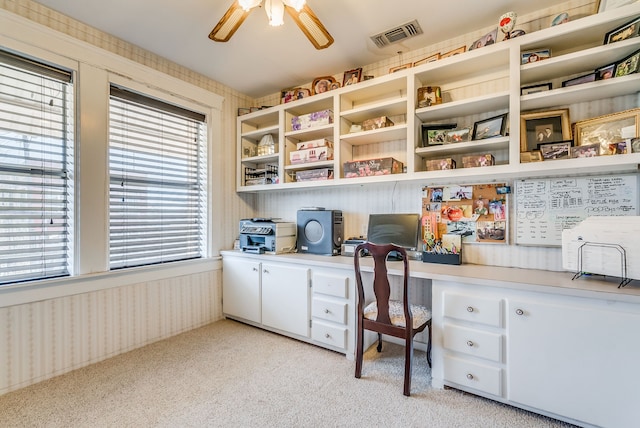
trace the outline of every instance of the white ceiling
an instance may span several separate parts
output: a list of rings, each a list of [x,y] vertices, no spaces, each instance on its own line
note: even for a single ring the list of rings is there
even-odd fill
[[[406,52],[496,24],[501,14],[512,10],[521,15],[557,4],[558,0],[448,0],[442,1],[412,0],[308,0],[308,4],[336,40],[334,44],[325,50],[316,50],[286,13],[284,27],[269,27],[264,9],[255,8],[228,43],[217,43],[207,38],[209,33],[234,0],[36,0],[41,4],[191,69],[254,98],[278,92],[282,89],[308,83],[318,76],[332,75],[398,55],[398,51]],[[410,21],[416,18],[424,31],[423,35],[381,49],[375,46],[369,37]]]

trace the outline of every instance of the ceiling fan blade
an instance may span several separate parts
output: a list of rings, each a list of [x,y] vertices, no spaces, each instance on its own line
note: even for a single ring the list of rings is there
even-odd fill
[[[211,32],[208,37],[212,40],[219,42],[227,42],[236,31],[250,13],[252,9],[245,11],[240,5],[238,0],[235,0],[234,2],[227,11]]]
[[[329,47],[334,42],[333,38],[312,10],[305,4],[299,12],[296,9],[285,4],[285,8],[289,14],[306,36],[317,49],[323,49]]]

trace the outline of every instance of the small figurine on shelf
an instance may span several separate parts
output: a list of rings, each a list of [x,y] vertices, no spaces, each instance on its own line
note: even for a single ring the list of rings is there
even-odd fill
[[[508,12],[503,14],[500,18],[499,23],[499,27],[501,31],[505,34],[504,40],[507,40],[511,38],[511,32],[514,28],[517,16],[516,12]]]

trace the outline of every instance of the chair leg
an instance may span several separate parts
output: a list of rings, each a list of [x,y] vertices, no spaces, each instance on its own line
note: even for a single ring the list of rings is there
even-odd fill
[[[362,365],[363,361],[363,337],[364,333],[362,328],[358,327],[357,333],[356,344],[356,359],[355,378],[361,378]]]
[[[431,322],[430,320],[427,325],[428,331],[428,338],[427,355],[427,359],[428,365],[431,369],[432,365],[431,358],[432,336],[432,333]]]
[[[405,348],[405,366],[404,385],[404,389],[403,394],[406,396],[410,396],[411,384],[412,363],[413,351],[413,342],[412,338],[407,338]]]
[[[380,333],[378,333],[378,340],[377,351],[380,352],[382,351],[382,334]]]

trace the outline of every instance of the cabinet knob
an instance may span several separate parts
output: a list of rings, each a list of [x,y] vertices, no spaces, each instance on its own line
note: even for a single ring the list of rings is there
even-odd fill
[[[524,310],[523,310],[519,308],[517,309],[516,309],[515,313],[518,315],[522,315],[524,314]]]
[[[329,339],[330,337],[331,339],[331,335],[327,333],[325,334],[325,338]]]
[[[474,342],[473,342],[469,340],[469,341],[466,342],[466,343],[469,347],[473,347],[474,346]]]
[[[324,312],[326,314],[328,314],[332,312],[328,309],[325,309]]]
[[[259,271],[257,270],[259,269],[255,267],[254,266],[252,270],[255,272]]]
[[[468,312],[473,312],[474,310],[474,308],[470,306],[468,306],[467,309]]]
[[[470,373],[469,373],[466,375],[467,379],[472,380],[474,379],[474,376]]]
[[[264,269],[263,272],[264,273],[268,274],[270,272],[266,269]]]

